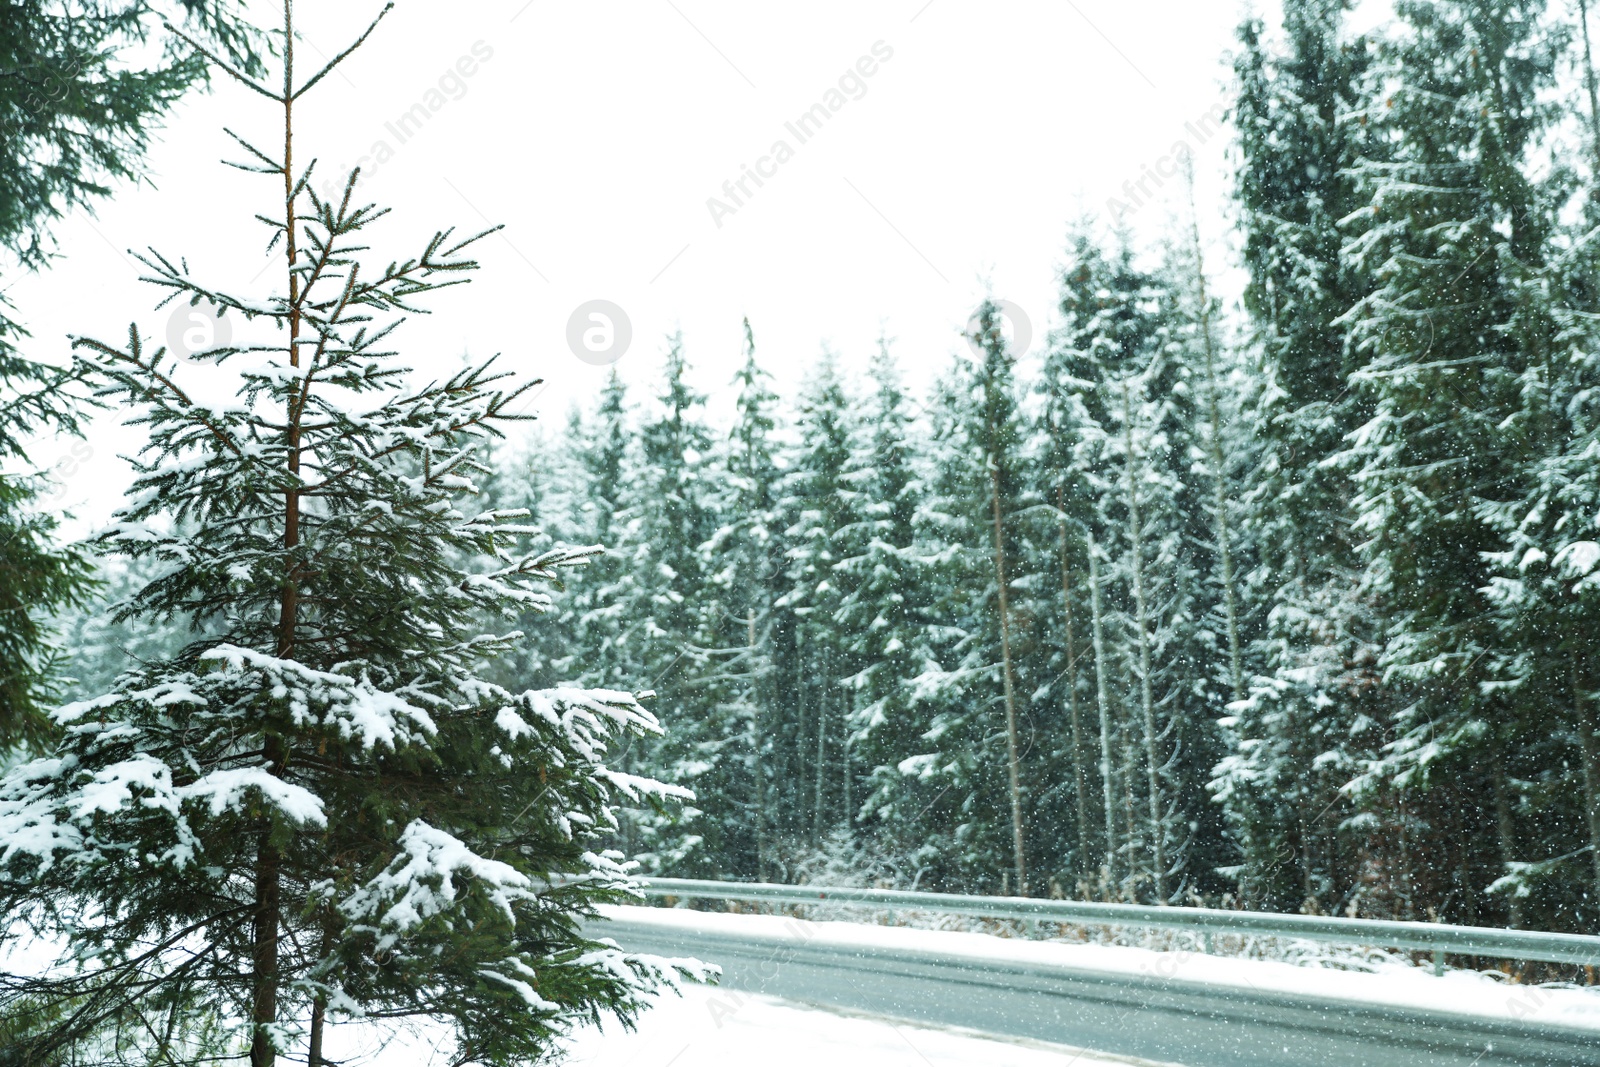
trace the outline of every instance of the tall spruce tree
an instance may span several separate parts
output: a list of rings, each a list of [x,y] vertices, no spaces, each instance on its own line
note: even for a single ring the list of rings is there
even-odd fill
[[[849,724],[855,710],[854,693],[842,680],[855,674],[854,658],[835,621],[848,595],[848,570],[840,570],[850,554],[846,534],[858,520],[859,495],[849,473],[855,449],[852,401],[840,376],[835,355],[825,348],[800,398],[794,424],[800,438],[787,454],[781,501],[785,519],[786,582],[778,605],[793,621],[793,650],[786,664],[793,688],[795,744],[790,766],[804,777],[794,787],[810,789],[808,840],[818,846],[832,829],[854,822],[853,803],[847,803],[847,784],[852,779]]]
[[[1549,377],[1554,329],[1535,277],[1545,268],[1552,219],[1549,200],[1527,176],[1552,114],[1542,92],[1552,83],[1554,56],[1542,2],[1466,0],[1448,4],[1400,4],[1410,31],[1384,45],[1385,74],[1404,72],[1404,84],[1371,100],[1367,114],[1390,136],[1393,157],[1361,164],[1355,171],[1370,202],[1346,250],[1352,264],[1373,276],[1376,287],[1348,313],[1354,346],[1370,360],[1353,378],[1372,403],[1372,417],[1353,437],[1346,461],[1357,471],[1359,528],[1367,538],[1367,585],[1384,606],[1386,678],[1409,699],[1395,720],[1398,735],[1358,781],[1375,791],[1395,790],[1402,855],[1392,857],[1391,911],[1413,913],[1420,898],[1441,899],[1459,877],[1463,896],[1480,899],[1474,876],[1445,861],[1431,823],[1473,812],[1460,831],[1469,840],[1493,841],[1489,781],[1479,772],[1482,742],[1520,712],[1493,683],[1495,635],[1483,591],[1491,579],[1489,557],[1500,546],[1487,516],[1521,498],[1525,465],[1541,451],[1540,400]],[[1585,682],[1571,676],[1571,706],[1581,724]]]
[[[851,553],[837,567],[850,580],[850,589],[836,616],[859,670],[845,682],[856,692],[858,708],[851,723],[852,738],[865,781],[861,807],[863,831],[885,855],[897,860],[914,857],[924,841],[913,817],[925,802],[915,778],[902,773],[900,763],[918,752],[919,736],[925,726],[917,712],[909,683],[931,657],[927,635],[930,619],[922,545],[918,540],[917,512],[924,489],[916,458],[907,398],[887,340],[882,338],[869,370],[874,389],[851,466],[850,482],[859,496],[857,527],[845,532]]]
[[[706,685],[726,621],[706,579],[713,566],[704,549],[716,530],[712,494],[705,477],[711,466],[711,432],[704,420],[705,396],[693,388],[681,333],[667,338],[661,392],[639,431],[638,467],[631,474],[638,494],[620,511],[625,584],[619,589],[627,663],[675,709],[669,733],[639,747],[638,768],[675,783],[706,783],[707,796],[714,804],[723,802],[718,790],[730,767],[725,766],[730,730],[727,713]],[[739,832],[697,807],[687,807],[667,818],[651,809],[639,812],[640,860],[655,869],[709,874],[723,853],[723,832]]]
[[[569,1019],[610,1009],[630,1018],[664,966],[586,938],[577,921],[628,886],[618,855],[595,853],[617,797],[669,796],[671,789],[610,771],[601,762],[609,737],[656,730],[655,721],[628,692],[561,689],[515,693],[477,678],[476,665],[520,639],[516,633],[482,636],[478,617],[545,602],[535,585],[588,558],[585,551],[519,552],[519,515],[471,509],[479,450],[527,390],[482,365],[415,389],[386,344],[420,297],[468,279],[472,239],[437,233],[417,257],[367,269],[358,256],[382,210],[354,202],[355,173],[337,203],[321,201],[293,156],[295,108],[339,61],[297,78],[292,4],[284,5],[282,83],[272,87],[227,68],[282,111],[282,157],[241,142],[246,169],[267,176],[282,192],[265,223],[283,254],[283,287],[261,299],[217,291],[154,250],[142,259],[168,300],[206,301],[253,322],[258,340],[204,354],[212,374],[232,375],[236,394],[226,406],[199,402],[188,381],[199,373],[131,327],[125,346],[78,339],[80,367],[107,403],[125,404],[150,434],[131,497],[100,541],[108,549],[164,565],[125,610],[192,620],[204,634],[177,654],[124,673],[105,695],[60,709],[55,750],[15,768],[0,785],[0,905],[10,939],[31,936],[64,952],[53,967],[4,979],[0,1007],[26,1062],[198,1062],[206,1030],[263,1067],[295,1049],[318,1067],[328,1019],[431,1017],[454,1025],[458,1058],[506,1065],[540,1057]],[[494,558],[491,570],[466,573],[453,560],[466,552]]]
[[[986,299],[973,321],[971,357],[958,359],[935,393],[927,534],[939,548],[927,571],[938,593],[929,609],[940,623],[931,637],[934,656],[913,681],[914,696],[931,711],[921,752],[909,756],[902,769],[939,788],[925,813],[942,823],[939,834],[950,842],[936,877],[1027,893],[1030,846],[1026,832],[1034,791],[1023,787],[1023,737],[1027,695],[1036,690],[1021,645],[1032,638],[1032,621],[1016,614],[1012,601],[1032,488],[1028,485],[1013,361],[997,305]]]
[[[1244,236],[1245,290],[1257,357],[1245,403],[1257,452],[1241,510],[1240,534],[1259,549],[1258,576],[1268,602],[1253,657],[1260,666],[1245,703],[1225,719],[1234,751],[1218,765],[1215,787],[1244,860],[1238,871],[1241,897],[1256,907],[1295,907],[1353,881],[1364,845],[1383,836],[1339,829],[1356,812],[1340,787],[1382,743],[1381,728],[1396,707],[1381,691],[1377,666],[1383,640],[1375,602],[1361,583],[1360,533],[1352,525],[1356,488],[1349,468],[1328,461],[1371,413],[1370,397],[1348,386],[1349,375],[1368,358],[1347,341],[1351,325],[1341,317],[1372,290],[1372,276],[1341,255],[1341,222],[1368,204],[1352,171],[1359,162],[1384,159],[1384,137],[1362,116],[1375,46],[1345,29],[1344,0],[1288,0],[1283,7],[1284,52],[1268,48],[1260,21],[1245,22],[1235,70],[1240,88],[1234,110],[1240,156],[1235,191]]]

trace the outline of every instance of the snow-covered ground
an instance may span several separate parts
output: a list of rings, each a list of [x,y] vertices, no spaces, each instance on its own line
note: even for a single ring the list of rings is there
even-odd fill
[[[840,1067],[1126,1067],[1131,1064],[1157,1066],[1149,1061],[1110,1056],[1042,1042],[1014,1041],[958,1030],[931,1029],[868,1015],[846,1015],[757,995],[740,995],[712,987],[684,986],[681,997],[666,992],[630,1033],[615,1024],[578,1031],[565,1045],[570,1067]],[[367,1067],[443,1067],[444,1051],[422,1033],[402,1035],[380,1045],[369,1028],[336,1028],[328,1052]]]
[[[1157,977],[1203,985],[1462,1014],[1477,1018],[1521,1022],[1535,1030],[1547,1025],[1592,1028],[1600,1041],[1600,989],[1542,988],[1511,984],[1476,972],[1452,971],[1439,978],[1418,967],[1380,966],[1373,974],[1293,965],[1284,962],[1215,957],[1196,952],[1160,952],[1131,947],[1031,941],[967,932],[937,931],[844,922],[807,922],[779,916],[734,915],[675,909],[621,907],[603,909],[617,918],[667,931],[772,937],[786,944],[835,949],[845,957],[880,950],[933,954],[946,959],[1031,965],[1037,968]],[[1071,1048],[952,1029],[936,1029],[870,1015],[837,1012],[725,988],[685,985],[681,997],[666,991],[631,1034],[616,1025],[580,1030],[566,1044],[572,1067],[730,1067],[756,1063],[771,1067],[1102,1067],[1150,1062]],[[357,1025],[336,1028],[330,1039],[330,1054],[343,1061],[379,1067],[425,1067],[446,1062],[435,1041],[419,1033],[399,1037],[380,1047],[374,1029]]]
[[[753,1064],[774,1067],[1063,1067],[1104,1067],[1149,1062],[1113,1057],[1037,1042],[1013,1042],[962,1031],[929,1029],[868,1015],[842,1015],[759,995],[730,996],[728,992],[706,987],[685,987],[683,999],[669,996],[643,1018],[637,1031],[626,1035],[617,1028],[583,1031],[570,1042],[570,1064],[574,1067],[742,1067]]]

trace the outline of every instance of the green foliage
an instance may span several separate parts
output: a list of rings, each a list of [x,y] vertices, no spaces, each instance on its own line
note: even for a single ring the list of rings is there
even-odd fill
[[[659,731],[632,693],[559,687],[513,691],[480,677],[483,663],[521,643],[519,631],[485,633],[481,622],[547,608],[545,586],[598,550],[533,544],[525,513],[478,507],[484,454],[533,382],[511,383],[487,361],[418,388],[386,344],[424,296],[469,280],[473,238],[437,232],[416,256],[375,267],[362,263],[370,228],[387,212],[354,199],[355,173],[337,203],[319,199],[303,172],[241,140],[253,169],[289,191],[278,218],[258,214],[285,253],[286,289],[257,298],[214,290],[153,249],[141,258],[167,300],[207,301],[259,329],[262,339],[205,353],[214,371],[233,375],[235,397],[225,409],[195,403],[188,388],[195,369],[130,327],[125,344],[78,338],[79,372],[103,402],[128,411],[148,435],[129,498],[99,539],[102,549],[138,560],[148,577],[117,608],[115,620],[181,620],[193,639],[117,676],[105,693],[56,710],[54,745],[0,779],[0,906],[11,942],[34,938],[60,953],[54,962],[0,983],[0,1017],[28,1017],[23,1061],[90,1063],[200,1062],[204,1048],[167,1042],[170,1025],[190,1043],[212,1025],[261,1067],[298,1048],[317,1048],[327,1021],[428,1019],[452,1026],[460,1059],[507,1066],[541,1058],[572,1020],[611,1012],[630,1022],[655,984],[687,969],[608,947],[581,928],[598,903],[626,897],[627,872],[601,840],[617,829],[614,801],[661,805],[686,793],[605,767],[612,739]],[[303,94],[286,76],[280,99]]]

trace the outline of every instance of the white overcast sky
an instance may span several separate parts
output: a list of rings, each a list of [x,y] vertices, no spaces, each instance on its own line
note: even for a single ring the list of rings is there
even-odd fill
[[[681,328],[698,384],[725,413],[745,315],[753,321],[761,359],[790,390],[825,343],[858,365],[886,331],[911,383],[925,385],[959,347],[959,330],[986,288],[1025,309],[1037,339],[1050,324],[1066,229],[1086,211],[1104,217],[1106,202],[1185,140],[1198,150],[1201,227],[1221,274],[1233,242],[1225,208],[1227,132],[1200,144],[1186,127],[1226,100],[1227,54],[1245,8],[1235,0],[898,0],[778,4],[700,0],[401,2],[365,46],[299,104],[298,157],[347,168],[383,141],[395,154],[363,177],[367,197],[394,208],[375,243],[400,252],[436,227],[506,225],[482,250],[483,271],[472,284],[441,295],[401,336],[412,364],[430,372],[500,351],[505,364],[548,381],[532,408],[558,426],[571,403],[589,406],[607,372],[575,359],[564,337],[574,307],[596,297],[618,303],[633,321],[633,346],[617,365],[639,399],[659,381],[663,335]],[[270,145],[282,137],[273,105],[221,77],[213,93],[189,97],[154,139],[151,186],[126,189],[57,227],[62,255],[48,271],[15,281],[8,293],[31,331],[36,358],[63,358],[69,333],[121,338],[131,320],[160,337],[167,321],[123,250],[152,245],[221,283],[263,296],[284,284],[252,213],[274,213],[272,181],[224,168],[225,125]],[[89,520],[105,516],[128,477],[117,457],[140,439],[110,416],[98,422],[59,502]],[[301,0],[302,68],[342,48],[377,8],[372,2]],[[888,57],[816,135],[802,145],[785,129],[876,47]],[[795,151],[719,228],[706,203],[782,139]],[[1179,198],[1148,205],[1128,218],[1141,240],[1157,237]],[[415,104],[437,108],[403,144],[389,128]],[[37,461],[47,466],[71,444],[41,441]],[[474,74],[453,82],[450,75],[477,48]]]

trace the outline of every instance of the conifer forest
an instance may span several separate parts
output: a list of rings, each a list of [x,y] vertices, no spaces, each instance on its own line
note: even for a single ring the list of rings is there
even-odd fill
[[[784,881],[847,869],[896,886],[1044,894],[1589,930],[1600,920],[1600,669],[1590,652],[1600,598],[1600,255],[1593,76],[1581,28],[1540,3],[1412,3],[1392,38],[1352,39],[1341,32],[1338,2],[1290,4],[1286,53],[1265,50],[1257,23],[1240,28],[1234,211],[1248,276],[1241,317],[1220,308],[1191,215],[1147,248],[1091,223],[1068,236],[1054,322],[1035,359],[1014,360],[991,303],[928,395],[907,392],[892,342],[865,368],[821,355],[797,395],[775,396],[762,365],[760,324],[749,323],[734,424],[711,425],[691,379],[692,352],[673,338],[660,384],[633,396],[614,379],[596,403],[526,448],[503,451],[487,490],[497,505],[529,508],[555,543],[606,546],[498,669],[515,678],[652,689],[666,732],[627,750],[628,766],[694,790],[696,801],[666,819],[635,814],[621,828],[622,849],[661,873]]]
[[[231,3],[193,3],[165,60],[80,110],[106,110],[100,169],[135,174],[146,120],[205,79],[248,82],[272,139],[236,136],[231,164],[252,174],[275,265],[246,293],[210,282],[156,237],[138,259],[157,299],[223,308],[235,340],[204,357],[233,375],[224,401],[197,401],[158,334],[76,337],[66,360],[42,363],[19,325],[1,317],[0,502],[0,680],[0,942],[65,944],[80,965],[0,979],[0,1041],[29,1064],[198,1062],[227,1048],[263,1067],[292,1047],[318,1065],[325,1018],[453,1019],[462,1063],[531,1063],[570,1017],[639,1013],[649,988],[695,972],[626,955],[587,934],[579,920],[627,894],[629,874],[1183,905],[1600,933],[1600,99],[1587,0],[1395,0],[1393,21],[1358,31],[1341,0],[1285,0],[1272,22],[1244,17],[1231,55],[1226,205],[1197,204],[1188,154],[1160,179],[1182,210],[1124,218],[1155,190],[1141,179],[1063,234],[1054,296],[1023,351],[1004,300],[986,299],[943,350],[914,350],[885,329],[869,362],[821,350],[793,387],[778,387],[763,321],[744,319],[741,365],[730,382],[700,373],[692,335],[638,338],[665,369],[646,386],[615,371],[571,413],[525,410],[532,380],[493,360],[420,385],[392,331],[476,271],[488,234],[448,226],[388,264],[367,249],[390,209],[295,151],[296,123],[345,54],[295,49],[291,23],[252,25]],[[27,459],[39,435],[68,439],[108,411],[131,412],[145,447],[116,518],[84,541],[66,538]],[[53,211],[102,192],[5,158],[0,237],[21,262],[42,266]],[[0,42],[14,58],[25,39],[94,56],[104,43],[37,0],[15,0]],[[98,0],[102,33],[136,34],[138,4]],[[5,122],[9,138],[35,154],[52,131]],[[382,13],[356,44],[383,48]],[[391,205],[432,227],[430,205]]]

